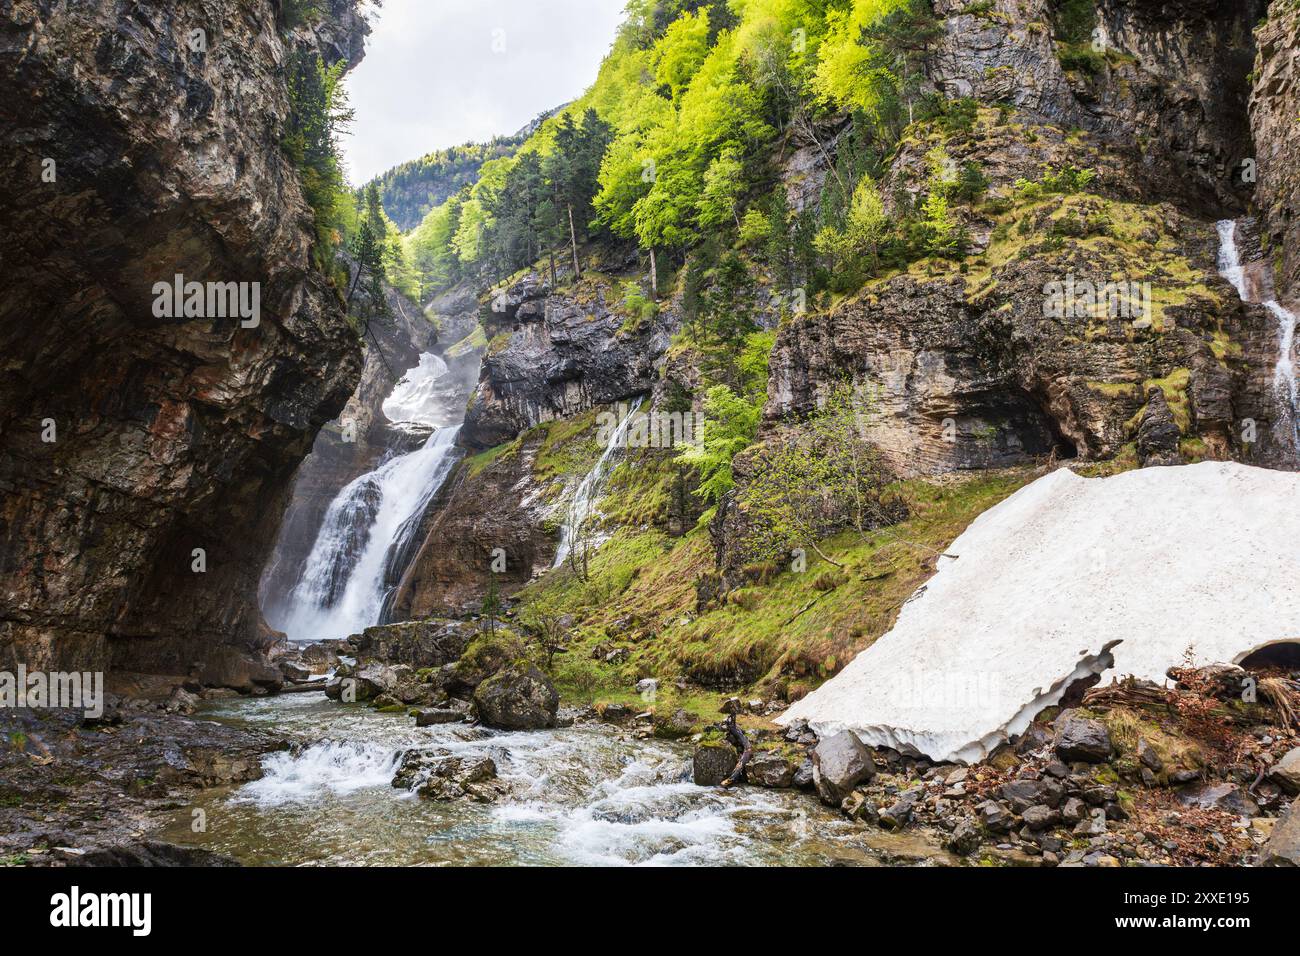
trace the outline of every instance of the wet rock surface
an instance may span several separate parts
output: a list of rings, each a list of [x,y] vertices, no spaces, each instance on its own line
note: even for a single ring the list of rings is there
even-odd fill
[[[479,718],[486,726],[512,730],[542,729],[555,727],[559,696],[551,682],[534,664],[517,663],[508,666],[479,684],[474,693],[473,700]]]
[[[109,697],[103,718],[92,721],[79,712],[60,710],[0,710],[0,734],[9,744],[0,751],[0,855],[19,858],[32,865],[224,865],[220,857],[154,840],[149,834],[165,825],[197,790],[241,784],[262,777],[262,756],[289,747],[286,739],[262,732],[243,730],[166,711],[167,702]]]
[[[479,802],[493,802],[508,792],[508,787],[498,780],[497,766],[491,758],[486,756],[464,757],[456,756],[445,750],[413,750],[404,754],[392,782],[393,787],[414,790],[421,798],[442,801],[450,801],[467,798]]]

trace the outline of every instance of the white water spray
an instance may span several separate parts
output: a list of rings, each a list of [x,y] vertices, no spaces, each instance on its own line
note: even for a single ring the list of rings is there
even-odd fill
[[[1277,321],[1279,333],[1278,354],[1274,370],[1273,387],[1279,409],[1279,417],[1273,429],[1278,441],[1292,449],[1293,454],[1300,454],[1300,398],[1293,355],[1297,322],[1297,316],[1271,296],[1262,300],[1252,295],[1249,278],[1241,260],[1236,238],[1237,223],[1233,220],[1222,220],[1217,225],[1220,241],[1218,268],[1221,275],[1232,284],[1244,302],[1260,304],[1272,314]]]
[[[635,418],[643,400],[638,398],[626,416],[614,431],[597,463],[581,481],[568,507],[553,568],[559,568],[568,557],[584,525],[590,518],[602,490],[609,468],[609,464],[614,455],[623,448],[629,427]]]
[[[416,451],[386,458],[376,469],[357,478],[343,488],[329,505],[299,581],[291,593],[284,629],[293,640],[342,639],[380,621],[387,592],[392,588],[392,556],[404,553],[420,526],[423,513],[461,455],[455,444],[459,426],[438,428]],[[448,367],[438,356],[424,355],[419,365],[397,384],[382,408],[387,418],[424,425],[439,424],[446,414],[441,392]]]

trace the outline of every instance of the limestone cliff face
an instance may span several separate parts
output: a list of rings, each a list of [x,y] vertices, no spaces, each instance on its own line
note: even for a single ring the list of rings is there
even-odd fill
[[[395,595],[391,616],[394,621],[478,611],[492,576],[495,549],[504,551],[505,571],[495,575],[501,597],[514,593],[551,565],[556,552],[553,504],[547,500],[548,485],[534,478],[533,468],[543,437],[526,435],[517,448],[503,454],[480,471],[463,465],[429,509],[431,517],[428,531]]]
[[[1256,79],[1250,105],[1250,119],[1256,147],[1258,182],[1254,199],[1263,221],[1263,233],[1275,265],[1277,285],[1284,301],[1295,302],[1300,296],[1300,114],[1300,7],[1288,0],[1275,0],[1270,9],[1270,17],[1257,31],[1259,54],[1255,69]]]
[[[1232,170],[1249,155],[1249,131],[1244,106],[1254,50],[1250,30],[1263,13],[1266,1],[1224,2],[1220,0],[1100,0],[1092,43],[1104,53],[1092,69],[1061,66],[1055,35],[1061,4],[1051,0],[1000,0],[972,15],[962,12],[972,5],[962,0],[935,0],[935,11],[944,18],[945,36],[931,62],[931,79],[947,96],[972,96],[986,103],[1009,103],[1033,120],[1066,129],[1082,129],[1099,135],[1132,155],[1145,180],[1183,198],[1184,203],[1219,209],[1236,205],[1248,192],[1231,179]]]
[[[1065,70],[1052,37],[1053,3],[999,3],[976,16],[941,0],[935,10],[948,14],[945,37],[931,63],[931,79],[945,93],[1009,104],[1002,112],[983,109],[967,134],[924,129],[901,144],[880,189],[892,205],[926,190],[925,154],[940,145],[957,165],[974,163],[988,180],[987,197],[962,213],[970,236],[970,253],[953,267],[932,262],[870,285],[828,312],[799,318],[781,331],[773,357],[766,417],[770,425],[811,412],[829,385],[848,375],[876,404],[867,430],[903,476],[1007,465],[1047,454],[1100,459],[1144,450],[1138,434],[1155,388],[1177,424],[1185,453],[1284,464],[1267,426],[1278,413],[1267,384],[1276,357],[1274,323],[1258,307],[1244,306],[1217,273],[1215,218],[1245,213],[1251,192],[1240,164],[1253,153],[1246,106],[1257,4],[1169,3],[1110,0],[1099,4],[1095,71]],[[1150,294],[1149,314],[1049,314],[1048,288],[1071,281],[1136,283]],[[1015,185],[1073,165],[1096,174],[1086,186],[1027,200]],[[1260,194],[1278,196],[1273,222],[1284,223],[1295,178],[1280,162]],[[1239,426],[1248,419],[1260,424],[1261,440],[1243,446]],[[1289,90],[1285,79],[1260,80]],[[1285,25],[1267,28],[1292,39]],[[1276,73],[1294,76],[1290,63]]]
[[[290,106],[282,71],[291,44],[314,46],[328,61],[359,59],[366,27],[350,0],[332,0],[321,22],[286,36],[273,0],[181,0],[150,2],[21,0],[6,4],[0,31],[0,157],[7,186],[0,195],[0,356],[0,663],[22,660],[32,667],[109,667],[181,674],[202,671],[216,683],[236,680],[221,670],[264,640],[256,602],[257,578],[276,531],[290,478],[323,423],[336,415],[357,383],[362,354],[335,292],[311,263],[312,217],[292,167],[277,147]],[[191,282],[260,282],[260,323],[244,328],[237,319],[163,319],[154,317],[154,285],[180,274]],[[194,30],[201,30],[206,50],[195,49]]]
[[[631,319],[617,309],[617,292],[608,281],[586,276],[571,293],[553,293],[536,273],[492,294],[484,325],[491,339],[482,366],[479,386],[469,405],[460,441],[471,449],[485,449],[510,440],[528,427],[650,391],[658,378],[656,364],[667,348],[673,326],[672,311],[663,311],[648,320]]]

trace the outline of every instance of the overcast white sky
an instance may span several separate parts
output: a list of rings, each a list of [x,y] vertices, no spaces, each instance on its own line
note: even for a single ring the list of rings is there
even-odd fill
[[[590,85],[621,21],[625,0],[385,0],[373,21],[365,58],[346,83],[355,115],[352,131],[342,142],[350,181],[357,186],[393,166],[436,149],[513,133],[540,113],[575,98]]]

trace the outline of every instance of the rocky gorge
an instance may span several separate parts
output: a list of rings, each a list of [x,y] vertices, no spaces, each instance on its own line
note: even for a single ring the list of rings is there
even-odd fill
[[[1287,648],[1242,661],[1170,661],[1165,682],[1092,674],[978,761],[954,763],[776,719],[890,631],[972,521],[1059,467],[1089,478],[1217,460],[1296,472],[1293,341],[1300,272],[1294,253],[1300,9],[1292,2],[1099,0],[1086,44],[1066,45],[1055,0],[936,0],[922,67],[925,92],[962,106],[908,124],[876,170],[883,216],[905,221],[953,169],[980,183],[951,201],[965,233],[959,252],[916,257],[794,308],[775,253],[736,239],[748,284],[733,299],[763,346],[759,371],[697,330],[699,302],[722,283],[693,276],[690,255],[661,246],[654,264],[625,236],[572,234],[572,262],[539,261],[509,276],[484,270],[412,298],[386,283],[387,320],[358,335],[336,270],[313,258],[312,210],[276,141],[290,105],[279,68],[295,48],[355,67],[368,28],[350,0],[331,0],[322,18],[291,26],[280,2],[139,5],[128,25],[108,4],[14,3],[1,33],[11,180],[34,185],[0,195],[8,223],[0,475],[0,662],[111,674],[107,718],[5,712],[1,858],[20,863],[823,863],[1053,866],[1300,865],[1298,674]],[[855,429],[882,470],[879,509],[856,523],[819,501],[809,548],[765,551],[761,489],[790,443],[824,441],[820,418],[845,390],[865,403]],[[726,464],[732,486],[716,500],[681,448],[623,440],[601,423],[637,414],[717,415],[711,394],[758,377],[752,435]],[[860,110],[785,126],[762,167],[787,209],[816,211],[847,166]],[[178,273],[261,282],[262,321],[151,319],[149,288]],[[741,756],[717,726],[728,709],[754,747],[739,790],[720,788]],[[212,833],[189,826],[196,810],[237,822]],[[188,45],[192,23],[206,24],[206,51]],[[344,256],[345,288],[362,275]]]

